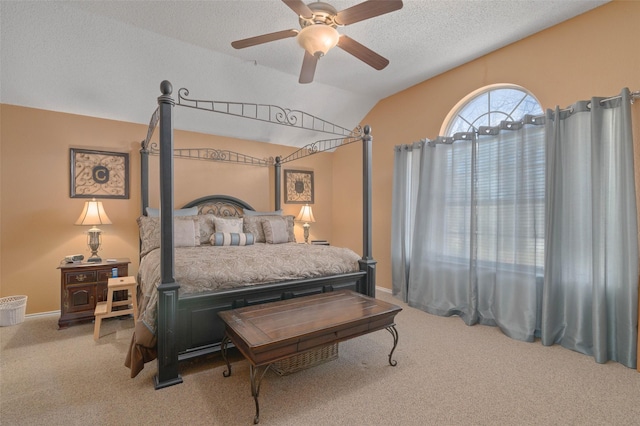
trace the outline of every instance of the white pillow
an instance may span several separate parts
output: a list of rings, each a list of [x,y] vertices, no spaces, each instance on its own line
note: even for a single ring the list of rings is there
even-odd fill
[[[196,220],[174,220],[174,247],[194,247],[200,245],[200,237],[199,222]]]
[[[234,233],[243,233],[243,218],[226,218],[214,217],[215,232]]]

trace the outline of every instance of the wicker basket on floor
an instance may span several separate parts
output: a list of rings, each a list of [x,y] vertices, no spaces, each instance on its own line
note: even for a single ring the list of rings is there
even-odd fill
[[[24,322],[27,300],[27,295],[19,295],[17,296],[12,296],[0,298],[0,326],[10,326]]]
[[[326,346],[305,352],[273,363],[271,367],[276,373],[282,376],[294,373],[298,371],[318,365],[338,358],[338,343]]]

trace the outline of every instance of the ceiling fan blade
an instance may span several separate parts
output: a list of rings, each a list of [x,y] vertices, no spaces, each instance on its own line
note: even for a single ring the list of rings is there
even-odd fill
[[[314,12],[304,3],[300,0],[282,0],[285,4],[300,16],[307,18],[311,18]]]
[[[340,37],[337,46],[369,65],[377,70],[382,70],[389,64],[389,60],[385,58],[351,38],[343,34]]]
[[[364,20],[385,14],[402,8],[403,4],[401,0],[368,0],[338,12],[335,20],[338,25],[349,25]]]
[[[262,35],[245,39],[235,41],[230,44],[236,49],[240,49],[256,45],[278,40],[286,38],[293,37],[297,36],[298,30],[290,29]]]
[[[303,62],[299,79],[299,83],[304,84],[313,82],[314,75],[318,60],[319,59],[305,50]]]

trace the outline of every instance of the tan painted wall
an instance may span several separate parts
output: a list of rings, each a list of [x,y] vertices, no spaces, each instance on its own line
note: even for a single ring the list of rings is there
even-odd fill
[[[556,105],[567,106],[576,101],[594,96],[610,96],[619,94],[621,89],[640,90],[640,59],[636,45],[640,35],[637,23],[640,18],[640,2],[616,1],[518,42],[431,79],[379,102],[361,123],[371,125],[373,138],[373,253],[377,262],[377,285],[391,289],[390,239],[393,160],[393,146],[438,136],[448,112],[464,97],[479,88],[492,84],[511,83],[525,87],[533,93],[545,108],[552,108]],[[359,148],[353,146],[335,152],[333,192],[334,201],[333,222],[333,242],[361,252],[361,218],[359,210],[351,207],[362,200],[359,185],[355,190],[343,182],[359,182],[361,165]],[[633,113],[636,174],[636,188],[640,190],[640,100],[632,108]]]
[[[29,296],[28,313],[58,311],[60,301],[58,264],[65,254],[81,252],[88,256],[83,228],[73,225],[85,200],[69,198],[69,147],[86,148],[130,153],[131,196],[129,200],[104,200],[104,205],[114,225],[104,226],[103,257],[129,257],[132,261],[131,274],[137,273],[138,240],[135,220],[139,213],[139,142],[146,133],[146,126],[0,104],[0,296],[25,294]],[[362,122],[373,128],[373,247],[378,266],[378,286],[391,288],[390,246],[391,192],[393,165],[393,146],[437,135],[447,114],[461,98],[480,87],[496,83],[515,83],[530,89],[544,107],[565,106],[585,97],[616,95],[623,86],[640,91],[640,56],[636,55],[634,43],[639,37],[640,2],[616,1],[429,80],[380,102]],[[361,192],[361,145],[354,143],[331,154],[325,153],[290,164],[291,168],[314,170],[316,187],[314,214],[317,221],[311,228],[311,238],[328,239],[332,244],[346,246],[362,253]],[[206,194],[223,193],[242,198],[258,209],[273,208],[269,170],[176,159],[176,206]],[[292,148],[176,131],[176,147],[192,146],[234,149],[260,157],[286,154]],[[638,101],[633,108],[637,170],[640,166],[640,106]],[[283,204],[286,214],[297,214],[300,206]],[[300,225],[295,229],[298,240],[303,239]],[[640,172],[636,172],[636,186],[640,189]]]
[[[103,257],[129,257],[132,262],[129,274],[137,273],[138,241],[136,220],[140,212],[140,165],[139,142],[146,136],[146,126],[8,105],[0,105],[1,128],[0,133],[1,142],[0,269],[0,296],[24,294],[28,295],[27,314],[60,310],[60,273],[57,267],[65,254],[81,253],[88,257],[84,227],[74,225],[86,200],[69,197],[69,148],[84,148],[108,151],[126,152],[130,153],[130,198],[126,200],[103,199],[103,204],[113,224],[103,226],[103,250],[99,253]],[[210,194],[228,194],[245,200],[258,210],[273,209],[273,168],[254,167],[175,159],[175,203],[178,208],[193,199]],[[315,181],[315,202],[313,209],[316,220],[311,229],[311,238],[330,240],[332,227],[332,169],[331,154],[323,153],[284,165],[283,174],[285,169],[313,170]],[[206,147],[239,151],[261,158],[289,154],[291,147],[176,131],[175,147]],[[152,190],[151,205],[158,206],[158,157],[151,157]],[[298,214],[301,205],[283,204],[285,214]],[[302,227],[296,224],[296,238],[303,242]]]

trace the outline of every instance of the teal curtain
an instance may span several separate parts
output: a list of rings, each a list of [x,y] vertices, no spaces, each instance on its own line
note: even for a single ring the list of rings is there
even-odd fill
[[[638,228],[634,172],[630,92],[625,88],[620,95],[609,99],[597,98],[578,102],[567,109],[557,108],[539,117],[525,117],[521,122],[504,122],[498,127],[481,127],[475,132],[437,138],[420,146],[420,162],[415,161],[416,152],[406,147],[396,149],[392,219],[392,269],[394,294],[410,305],[436,315],[458,315],[469,325],[478,323],[498,326],[506,335],[519,340],[532,341],[539,337],[544,345],[557,344],[594,357],[597,362],[616,361],[635,369],[637,360],[638,297]]]
[[[527,123],[504,122],[499,127],[480,127],[478,133],[459,133],[450,138],[438,138],[423,149],[422,172],[419,190],[408,289],[408,304],[438,315],[458,315],[469,325],[477,323],[498,326],[507,335],[520,340],[531,341],[535,338],[540,310],[544,259],[544,126]]]
[[[394,295],[405,302],[407,301],[408,283],[410,268],[410,257],[414,228],[417,198],[417,192],[420,180],[420,170],[421,152],[426,142],[422,141],[407,145],[399,145],[394,148],[394,167],[393,184],[391,245],[392,267],[392,291]]]
[[[634,369],[637,361],[638,281],[638,229],[633,157],[633,145],[629,90],[624,88],[620,96],[607,100],[600,98],[577,102],[568,110],[547,111],[547,225],[546,254],[542,318],[542,341],[544,345],[560,344],[567,348],[593,356],[598,363],[614,360]]]

